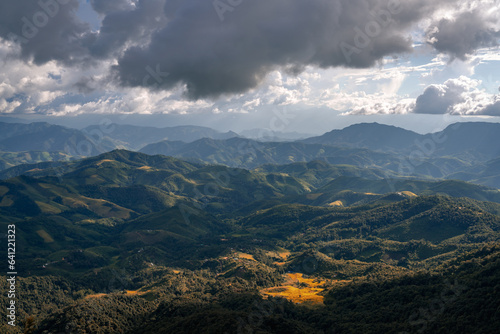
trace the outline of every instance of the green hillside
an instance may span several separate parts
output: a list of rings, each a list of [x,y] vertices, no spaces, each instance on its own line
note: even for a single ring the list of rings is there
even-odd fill
[[[164,156],[116,150],[95,157],[66,162],[59,167],[49,163],[21,175],[0,182],[0,225],[6,230],[8,224],[16,224],[17,270],[23,274],[19,276],[18,334],[33,325],[36,333],[82,332],[97,333],[190,333],[201,325],[208,333],[259,332],[327,333],[331,328],[340,333],[383,333],[416,332],[424,326],[433,332],[443,332],[442,328],[456,329],[453,318],[472,334],[475,328],[486,333],[498,324],[483,322],[485,315],[495,316],[500,305],[497,298],[500,231],[500,207],[498,190],[459,181],[426,181],[403,178],[385,179],[378,169],[367,169],[318,161],[283,165],[267,165],[251,170],[188,162]],[[424,317],[438,296],[444,305],[431,317]],[[482,305],[474,295],[488,301]],[[480,305],[481,313],[469,305]],[[5,294],[0,299],[7,302]]]

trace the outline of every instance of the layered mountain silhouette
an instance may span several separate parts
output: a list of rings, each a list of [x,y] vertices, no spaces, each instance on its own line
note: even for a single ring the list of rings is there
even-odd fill
[[[89,136],[81,131],[47,123],[33,123],[29,124],[11,123],[0,123],[0,151],[9,152],[35,151],[56,152],[65,152],[68,154],[76,156],[83,156],[96,155],[107,151],[114,148],[114,144],[108,141],[104,140],[97,142]]]
[[[495,123],[454,123],[442,131],[424,135],[396,127],[374,123],[368,123],[353,125],[341,130],[334,130],[321,136],[296,141],[274,142],[242,138],[233,132],[222,133],[205,127],[187,126],[160,128],[113,124],[88,127],[82,130],[71,129],[46,123],[21,124],[17,123],[0,123],[0,168],[4,169],[25,163],[40,163],[46,161],[64,161],[85,156],[93,156],[117,148],[134,149],[144,153],[168,155],[195,162],[200,162],[252,169],[267,164],[287,164],[297,162],[323,161],[330,164],[376,169],[385,172],[388,176],[396,174],[419,178],[458,179],[500,188],[500,167],[495,162],[500,156],[500,148],[497,144],[500,139],[500,125]]]
[[[181,141],[187,143],[195,141],[202,138],[221,139],[227,139],[239,136],[234,132],[230,131],[226,133],[222,133],[207,127],[193,126],[179,126],[162,128],[128,125],[110,124],[105,126],[92,126],[86,127],[83,131],[87,133],[100,133],[104,136],[123,144],[125,148],[137,150],[146,145],[164,140],[173,141]]]

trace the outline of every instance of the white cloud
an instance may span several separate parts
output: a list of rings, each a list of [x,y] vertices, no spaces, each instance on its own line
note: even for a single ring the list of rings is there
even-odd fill
[[[435,84],[429,85],[419,97],[415,99],[406,98],[400,99],[396,96],[387,96],[379,95],[370,96],[364,95],[360,99],[358,95],[351,98],[355,101],[358,100],[361,104],[352,108],[349,112],[346,112],[342,115],[409,114],[407,113],[428,114],[445,114],[465,116],[475,116],[479,115],[500,116],[500,95],[491,94],[481,87],[481,81],[462,76],[461,77],[448,80],[442,84]]]

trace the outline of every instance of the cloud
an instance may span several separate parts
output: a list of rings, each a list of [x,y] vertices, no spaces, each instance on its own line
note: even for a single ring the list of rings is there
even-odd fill
[[[55,104],[64,103],[79,94],[88,95],[87,99],[96,98],[95,90],[102,94],[109,94],[112,88],[106,86],[106,69],[110,67],[108,63],[102,63],[98,66],[89,67],[84,72],[76,71],[71,67],[61,65],[54,61],[48,62],[42,65],[38,65],[32,62],[25,62],[17,57],[21,52],[20,48],[14,50],[11,43],[0,38],[0,57],[2,65],[2,71],[0,71],[0,113],[38,113],[43,114],[50,113]]]
[[[500,94],[493,94],[487,90],[485,84],[480,80],[472,79],[465,76],[460,77],[446,80],[443,84],[432,84],[427,86],[417,98],[402,97],[396,94],[364,94],[366,93],[339,94],[334,98],[337,101],[347,100],[346,106],[350,104],[350,109],[341,115],[371,115],[416,114],[441,115],[474,116],[482,115],[487,116],[500,116]]]
[[[171,2],[167,1],[166,14],[170,19],[166,25],[152,35],[151,43],[146,47],[136,47],[128,49],[115,68],[117,76],[123,85],[134,86],[149,86],[168,90],[177,85],[184,85],[190,98],[216,97],[225,94],[241,93],[257,86],[267,74],[277,69],[285,69],[293,73],[299,73],[308,65],[323,68],[342,66],[346,67],[365,68],[373,66],[385,56],[397,53],[412,52],[411,41],[405,32],[415,22],[433,9],[425,5],[431,1],[417,1],[423,5],[416,9],[415,2],[348,0],[333,1],[323,0],[283,0],[267,1],[263,0],[243,1],[239,6],[217,13],[213,1],[197,0],[186,0],[182,2],[175,2],[176,6],[168,6]],[[145,80],[147,66],[169,75],[158,80]]]
[[[434,48],[440,52],[448,54],[454,58],[458,58],[464,60],[478,49],[498,46],[500,35],[500,28],[498,25],[498,12],[500,8],[496,7],[482,7],[469,11],[463,12],[450,19],[446,18],[440,20],[429,28],[427,35],[428,41]]]
[[[27,61],[33,61],[39,65],[55,60],[64,64],[81,65],[90,61],[88,47],[94,37],[88,25],[76,17],[75,12],[78,6],[78,0],[42,0],[38,1],[26,0],[19,0],[15,1],[1,1],[0,6],[0,37],[14,42],[20,45],[22,58]]]
[[[464,76],[458,78],[448,80],[442,85],[432,85],[426,88],[423,94],[416,99],[416,104],[413,112],[424,114],[446,114],[470,116],[471,115],[480,115],[499,116],[497,99],[500,97],[489,93],[486,90],[481,88],[481,81],[468,78]]]
[[[7,55],[13,52],[11,43],[0,39],[0,57],[4,66],[0,72],[0,112],[18,114],[42,114],[54,116],[76,115],[88,113],[101,114],[115,114],[128,113],[147,114],[176,113],[209,113],[213,110],[236,113],[244,113],[255,112],[265,107],[295,104],[305,100],[311,92],[308,79],[274,72],[267,75],[265,84],[246,93],[224,97],[215,102],[202,99],[195,101],[185,101],[181,88],[170,90],[159,90],[151,91],[144,87],[117,87],[106,81],[107,77],[106,69],[109,68],[109,63],[101,62],[99,67],[90,67],[83,72],[74,70],[70,67],[63,66],[54,61],[41,65],[26,62]],[[312,80],[319,75],[312,71],[303,73]]]
[[[426,88],[423,93],[417,98],[413,112],[421,114],[446,114],[452,106],[463,100],[462,95],[467,89],[464,85],[460,85],[460,82],[449,80],[443,85],[431,85]]]
[[[481,110],[477,112],[477,115],[499,116],[500,116],[500,99],[497,100],[497,101],[485,107]]]
[[[427,39],[436,50],[461,59],[479,48],[495,45],[498,21],[497,1],[483,1],[485,6],[463,7],[471,1],[457,0],[432,1],[428,0],[237,0],[89,0],[102,22],[97,32],[76,15],[78,0],[19,0],[0,3],[0,46],[8,45],[3,41],[12,40],[7,57],[19,57],[25,63],[9,59],[5,68],[15,66],[21,73],[5,70],[0,88],[0,108],[11,112],[40,110],[59,113],[76,113],[93,108],[98,112],[120,110],[122,102],[141,113],[174,111],[189,112],[198,108],[239,112],[247,112],[269,105],[307,104],[341,110],[351,109],[351,114],[440,113],[495,113],[495,99],[473,86],[464,88],[460,82],[429,86],[417,100],[403,99],[397,95],[407,75],[394,71],[388,76],[357,78],[352,89],[331,90],[312,85],[307,75],[333,68],[346,72],[389,63],[388,56],[413,52],[414,42],[410,37],[418,24],[428,20]],[[467,27],[467,31],[458,34],[460,25]],[[449,13],[445,19],[439,16],[441,12]],[[453,41],[458,39],[464,45],[454,45]],[[459,10],[452,10],[456,4],[460,4]]]
[[[433,1],[429,0],[337,0],[273,0],[232,1],[222,0],[91,0],[92,8],[103,18],[99,31],[95,32],[75,15],[78,0],[21,0],[2,4],[0,10],[0,38],[15,40],[20,44],[23,58],[41,65],[53,60],[68,65],[87,67],[100,61],[113,61],[112,74],[119,84],[130,87],[146,87],[152,90],[167,90],[182,87],[190,99],[212,98],[245,92],[259,85],[269,73],[279,69],[294,74],[301,73],[308,66],[323,68],[337,67],[370,68],[389,55],[412,52],[411,28],[422,19],[428,17],[438,10],[458,2],[458,0]],[[438,30],[432,37],[437,47],[449,52],[441,43],[440,34],[447,34],[448,21],[437,24]],[[486,42],[466,46],[467,51],[474,47],[482,47]],[[83,81],[80,86],[83,91],[87,90]]]
[[[460,78],[450,79],[441,84],[433,84],[426,87],[421,95],[414,99],[391,100],[386,97],[380,97],[372,96],[365,101],[365,105],[358,106],[343,115],[364,115],[387,114],[406,114],[410,113],[440,115],[447,114],[451,115],[472,116],[482,115],[491,116],[500,116],[500,95],[496,95],[489,93],[483,88],[481,80],[476,80],[463,76],[458,77]]]
[[[89,46],[90,53],[95,57],[104,58],[115,57],[119,57],[122,52],[128,48],[135,47],[142,47],[148,44],[154,32],[167,24],[167,19],[163,12],[165,4],[165,0],[140,0],[134,3],[124,0],[93,0],[91,4],[96,11],[104,16],[99,32],[96,34],[95,39]]]
[[[390,98],[372,95],[367,98],[364,105],[356,107],[349,111],[342,114],[343,116],[352,115],[387,115],[408,114],[414,109],[415,105],[415,101],[412,99],[398,99],[394,97]]]

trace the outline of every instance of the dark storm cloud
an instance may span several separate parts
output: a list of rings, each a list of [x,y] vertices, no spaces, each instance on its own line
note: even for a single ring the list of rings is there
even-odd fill
[[[324,68],[335,67],[367,68],[373,66],[385,56],[412,52],[412,42],[409,36],[411,27],[424,18],[428,18],[439,8],[454,4],[459,0],[432,1],[428,0],[166,0],[91,0],[91,4],[103,19],[99,32],[92,32],[90,27],[75,16],[78,0],[1,1],[0,8],[0,37],[20,42],[24,59],[33,58],[38,65],[55,59],[67,65],[86,64],[92,61],[105,60],[117,61],[112,74],[123,86],[144,86],[154,89],[169,89],[178,85],[186,85],[188,97],[193,99],[245,92],[257,86],[269,72],[278,69],[298,74],[308,66]],[[461,57],[477,48],[494,44],[495,32],[487,29],[488,21],[478,12],[459,16],[456,22],[441,20],[428,35],[437,50]],[[465,24],[467,31],[458,30],[455,23]]]
[[[166,25],[153,33],[151,43],[146,47],[131,47],[119,60],[116,72],[122,84],[132,86],[147,86],[159,88],[170,88],[180,83],[186,85],[189,97],[196,98],[243,92],[256,86],[270,71],[280,68],[286,68],[295,73],[300,72],[307,64],[324,68],[338,66],[366,68],[374,65],[384,56],[411,51],[412,42],[408,37],[406,29],[424,16],[435,10],[435,2],[426,1],[366,0],[275,0],[229,1],[185,0],[181,1],[165,1],[165,13],[170,19]],[[214,8],[214,4],[223,3],[222,7]],[[159,72],[156,76],[150,73],[152,69]]]
[[[454,57],[464,60],[477,49],[481,48],[497,46],[500,36],[500,31],[492,27],[496,23],[493,18],[488,18],[486,14],[478,9],[471,12],[464,12],[452,20],[442,19],[435,25],[430,28],[428,34],[429,42],[434,48],[440,52],[449,54]]]
[[[22,57],[26,60],[33,59],[36,64],[42,64],[55,60],[67,65],[86,65],[98,59],[104,59],[118,56],[124,47],[132,45],[143,45],[149,41],[152,31],[165,25],[166,19],[162,11],[166,0],[142,0],[133,5],[127,0],[92,0],[92,5],[95,11],[102,15],[103,19],[99,33],[93,32],[87,23],[81,21],[75,14],[79,4],[77,0],[19,0],[17,1],[1,1],[0,6],[0,37],[20,44]]]
[[[92,55],[103,58],[109,57],[115,53],[120,53],[124,45],[130,44],[135,45],[143,45],[149,42],[150,36],[152,32],[166,24],[166,18],[162,11],[166,0],[143,0],[137,1],[134,7],[128,1],[116,0],[94,0],[92,3],[94,9],[100,13],[105,14],[100,31],[96,39],[90,48]]]
[[[87,24],[80,21],[74,14],[78,4],[78,0],[42,0],[38,1],[28,0],[18,0],[14,1],[0,1],[0,38],[17,42],[21,47],[22,57],[27,60],[32,58],[36,64],[42,64],[52,60],[56,60],[66,64],[81,63],[88,54],[88,46],[92,43],[93,37]]]

